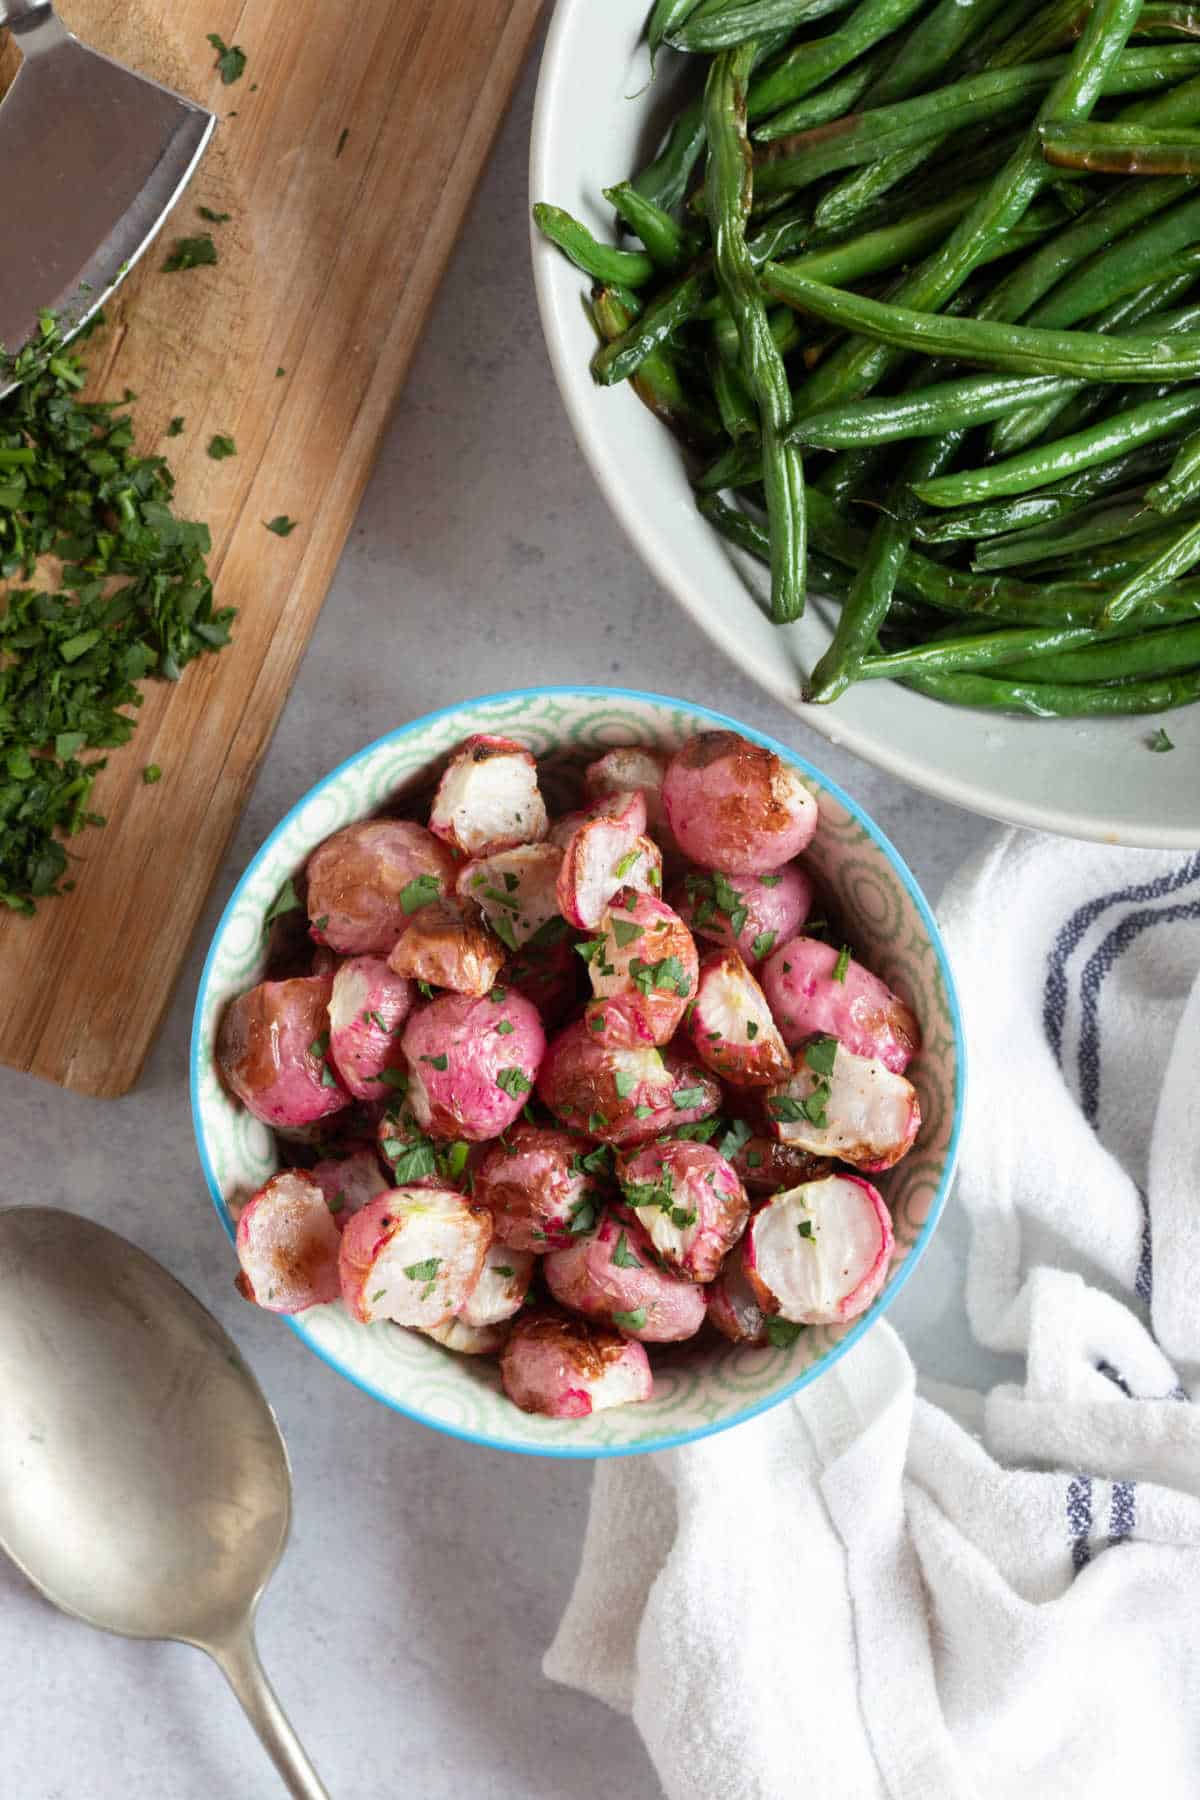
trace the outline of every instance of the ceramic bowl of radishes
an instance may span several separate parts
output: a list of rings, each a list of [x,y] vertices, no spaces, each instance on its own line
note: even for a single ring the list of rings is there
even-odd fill
[[[405,726],[369,746],[305,797],[259,850],[220,922],[200,984],[193,1039],[193,1104],[201,1162],[236,1258],[230,1273],[246,1301],[277,1315],[347,1377],[397,1409],[461,1436],[514,1450],[584,1456],[662,1448],[739,1422],[811,1382],[879,1316],[920,1259],[949,1188],[963,1100],[964,1060],[952,976],[930,911],[898,854],[853,801],[787,748],[707,709],[651,695],[575,687],[489,697]]]

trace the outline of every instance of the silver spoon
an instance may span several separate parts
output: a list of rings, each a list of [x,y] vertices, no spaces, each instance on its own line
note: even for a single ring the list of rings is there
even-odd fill
[[[261,1668],[252,1630],[258,1600],[282,1553],[290,1526],[291,1480],[286,1450],[273,1414],[248,1367],[221,1326],[162,1266],[115,1233],[66,1211],[34,1206],[0,1210],[0,1545],[51,1602],[95,1627],[131,1637],[175,1639],[201,1648],[217,1662],[292,1794],[302,1800],[329,1800]]]

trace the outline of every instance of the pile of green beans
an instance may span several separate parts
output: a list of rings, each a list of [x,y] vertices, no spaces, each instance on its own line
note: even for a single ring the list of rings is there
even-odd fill
[[[701,516],[737,550],[767,564],[772,619],[784,626],[801,616],[810,586],[833,619],[832,641],[807,680],[807,698],[830,703],[857,681],[890,678],[938,701],[1049,718],[1151,713],[1200,701],[1200,41],[1200,13],[1158,0],[655,0],[645,28],[653,71],[667,51],[690,59],[697,81],[650,163],[602,193],[616,215],[609,242],[548,202],[533,207],[537,227],[591,278],[598,385],[628,382],[684,446]]]

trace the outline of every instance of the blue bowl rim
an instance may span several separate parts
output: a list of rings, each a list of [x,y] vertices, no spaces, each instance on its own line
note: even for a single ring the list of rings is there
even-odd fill
[[[948,1001],[956,1061],[955,1103],[950,1137],[938,1185],[925,1221],[899,1271],[868,1310],[832,1349],[790,1382],[728,1417],[690,1429],[637,1443],[604,1446],[534,1445],[459,1427],[406,1404],[362,1378],[312,1339],[297,1317],[282,1315],[286,1324],[319,1359],[361,1391],[395,1411],[454,1438],[485,1447],[519,1454],[578,1460],[636,1455],[676,1448],[745,1423],[802,1391],[841,1358],[890,1307],[922,1258],[943,1211],[953,1179],[962,1129],[967,1075],[965,1033],[953,971],[934,914],[909,867],[884,832],[849,794],[800,754],[769,735],[702,704],[643,690],[595,685],[558,684],[484,694],[442,707],[377,738],[337,765],[295,802],[260,845],[231,893],[214,932],[197,988],[189,1055],[191,1113],[198,1155],[217,1217],[231,1243],[236,1237],[207,1151],[199,1101],[204,1005],[217,946],[244,889],[275,842],[302,810],[339,776],[384,746],[395,744],[467,708],[557,697],[626,700],[679,710],[718,728],[733,731],[774,752],[834,796],[865,829],[898,874],[918,911],[935,952]]]

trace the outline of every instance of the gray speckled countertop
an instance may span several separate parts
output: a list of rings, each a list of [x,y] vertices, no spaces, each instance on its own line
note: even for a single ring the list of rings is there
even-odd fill
[[[6,1197],[63,1204],[121,1229],[166,1263],[233,1331],[279,1414],[293,1458],[297,1501],[293,1542],[261,1609],[263,1659],[336,1800],[652,1800],[659,1787],[631,1724],[541,1678],[540,1661],[570,1587],[586,1515],[590,1469],[474,1449],[389,1413],[339,1380],[273,1320],[236,1300],[230,1253],[206,1198],[191,1140],[185,1063],[190,1011],[204,946],[239,870],[279,816],[332,765],[393,725],[464,696],[531,683],[581,680],[644,687],[713,704],[795,744],[851,789],[897,843],[931,898],[989,828],[832,749],[734,673],[642,569],[593,486],[569,431],[542,346],[526,252],[525,160],[535,69],[529,68],[480,190],[325,609],[182,977],[169,1018],[138,1092],[119,1103],[90,1102],[0,1070]],[[7,1800],[267,1800],[281,1791],[217,1671],[193,1650],[102,1637],[52,1611],[0,1560],[0,1657],[5,1693],[1,1790]],[[983,1372],[961,1317],[962,1228],[952,1206],[926,1261],[891,1313],[928,1374],[968,1382]]]

